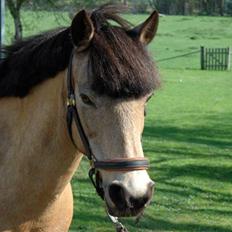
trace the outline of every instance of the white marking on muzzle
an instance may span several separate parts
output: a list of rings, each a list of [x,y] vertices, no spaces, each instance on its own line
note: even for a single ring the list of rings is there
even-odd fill
[[[141,171],[120,172],[110,172],[102,171],[103,185],[105,193],[105,198],[109,206],[113,207],[115,206],[113,202],[111,200],[109,194],[109,186],[112,184],[116,184],[122,186],[125,191],[127,192],[126,196],[129,198],[130,197],[137,198],[142,197],[147,193],[149,185],[153,184],[154,183],[150,178],[146,170],[139,170]]]

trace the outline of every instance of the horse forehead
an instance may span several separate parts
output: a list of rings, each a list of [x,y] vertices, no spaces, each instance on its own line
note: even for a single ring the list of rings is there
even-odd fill
[[[143,99],[126,100],[122,99],[112,99],[108,97],[107,96],[103,104],[102,110],[99,111],[99,114],[103,114],[106,118],[117,119],[121,122],[122,121],[126,121],[130,122],[132,119],[135,123],[137,121],[144,120],[143,113],[140,112],[143,112]]]
[[[128,99],[126,100],[116,100],[116,102],[113,107],[116,112],[123,113],[127,113],[132,112],[136,113],[140,112],[141,109],[143,105],[143,99],[132,99],[128,100]]]

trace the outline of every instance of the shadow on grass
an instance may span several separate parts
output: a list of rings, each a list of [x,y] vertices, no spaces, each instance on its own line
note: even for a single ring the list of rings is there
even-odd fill
[[[201,145],[206,145],[218,147],[223,148],[232,148],[232,126],[226,125],[225,124],[223,129],[221,124],[210,124],[210,126],[202,125],[198,125],[197,127],[193,128],[180,128],[172,126],[162,125],[164,126],[146,126],[145,128],[144,137],[161,138],[162,138],[168,141],[183,142],[193,143]]]
[[[83,227],[84,224],[87,228],[89,225],[87,225],[91,222],[92,223],[96,223],[105,222],[107,218],[105,215],[105,217],[103,216],[94,214],[90,212],[88,214],[86,211],[88,211],[88,209],[85,209],[85,211],[84,210],[83,208],[83,212],[79,213],[79,214],[76,212],[74,212],[73,220],[79,222],[77,221],[81,221]],[[78,225],[74,225],[73,228],[80,226]]]
[[[165,138],[165,140],[171,140],[175,141],[195,143],[221,147],[228,147],[232,148],[232,114],[229,113],[225,114],[220,114],[210,113],[201,115],[197,115],[193,111],[193,116],[189,116],[189,121],[196,123],[190,127],[183,126],[181,127],[169,126],[175,124],[174,120],[170,122],[166,121],[162,122],[163,121],[156,121],[155,126],[147,125],[145,128],[144,136],[159,138]],[[191,112],[186,112],[190,115],[191,115]],[[178,125],[180,124],[178,121]]]
[[[152,231],[183,231],[206,232],[231,232],[231,230],[227,228],[219,226],[210,225],[206,225],[189,223],[175,223],[171,222],[167,219],[162,220],[160,219],[156,219],[150,216],[147,216],[147,220],[146,223],[143,224],[143,228],[149,229]]]
[[[155,173],[158,170],[160,174],[155,180],[166,186],[157,186],[157,190],[160,195],[177,195],[182,198],[186,199],[191,195],[198,195],[201,199],[208,200],[222,204],[231,204],[232,195],[228,193],[220,192],[216,190],[203,190],[200,185],[198,188],[187,183],[174,183],[170,181],[174,177],[192,177],[198,179],[207,179],[227,183],[231,183],[232,177],[232,168],[228,166],[212,163],[210,166],[203,163],[184,163],[176,164],[166,163],[162,165],[162,161],[169,161],[173,159],[177,159],[184,156],[188,159],[197,158],[208,158],[220,156],[221,159],[232,159],[232,153],[228,153],[232,146],[232,115],[220,115],[211,114],[203,116],[197,124],[187,127],[170,126],[176,123],[156,122],[154,127],[149,123],[145,128],[144,137],[148,140],[162,140],[168,144],[170,141],[178,144],[178,146],[169,148],[164,145],[145,148],[145,153],[150,152],[158,155],[157,159],[154,159],[151,165],[151,173]],[[85,202],[85,208],[81,209],[75,210],[73,219],[74,223],[72,227],[74,231],[94,231],[89,222],[98,225],[105,224],[104,231],[106,226],[112,228],[106,216],[102,213],[96,214],[95,210],[103,207],[100,200],[95,196],[86,189],[92,188],[87,178],[82,178],[77,180],[86,193],[75,193],[76,203],[81,202]],[[162,220],[153,215],[146,215],[142,222],[136,227],[131,221],[128,221],[130,231],[142,231],[145,229],[152,231],[188,231],[201,232],[205,231],[210,232],[231,232],[231,229],[221,226],[222,222],[216,225],[203,224],[199,222],[193,223],[187,223],[170,221],[169,218],[162,218]],[[215,208],[188,208],[182,205],[181,212],[183,209],[189,217],[193,213],[197,213],[207,215],[215,215],[215,217],[232,216],[232,211]],[[203,144],[216,149],[214,153],[210,152],[206,149],[201,149],[197,150],[191,149],[191,144],[202,146]],[[169,204],[164,202],[157,202],[154,200],[156,205]],[[180,142],[189,143],[187,148]],[[165,208],[169,208],[170,205],[164,205]],[[223,155],[224,149],[228,151]],[[76,190],[78,187],[78,182],[75,186]],[[94,207],[94,212],[92,209],[87,207]]]
[[[162,196],[184,197],[181,199],[188,199],[189,196],[196,195],[207,202],[212,201],[221,204],[231,205],[232,194],[222,192],[216,188],[211,190],[203,190],[204,186],[194,187],[188,184],[183,184],[173,183],[171,180],[177,177],[190,178],[201,180],[217,181],[221,183],[225,183],[230,184],[232,179],[232,165],[226,162],[232,159],[232,114],[211,114],[207,115],[203,115],[195,125],[190,125],[187,127],[182,126],[178,123],[170,123],[157,121],[153,127],[151,123],[145,127],[144,136],[147,140],[162,141],[157,143],[158,146],[150,147],[145,148],[145,152],[156,154],[156,158],[152,160],[150,174],[159,173],[156,178],[156,182],[165,184],[165,187],[157,186],[157,191]],[[231,230],[222,226],[210,226],[197,224],[185,224],[169,222],[168,220],[162,220],[150,218],[150,222],[145,224],[153,231],[209,231],[226,232]],[[186,214],[199,213],[218,216],[220,217],[227,216],[232,216],[232,211],[219,209],[202,208],[189,209],[182,205],[181,211],[183,210],[187,212]],[[201,158],[211,159],[210,165],[199,162]],[[223,163],[212,162],[214,157],[220,159]],[[176,147],[168,147],[170,141]],[[193,163],[188,160],[193,158],[196,160]],[[155,202],[156,204],[167,204],[163,202]],[[171,205],[163,205],[166,209]],[[184,157],[187,163],[182,162]],[[179,157],[182,161],[178,164]],[[172,163],[173,159],[177,161]],[[166,142],[167,147],[164,146]]]
[[[197,195],[201,194],[201,198],[207,200],[211,199],[214,203],[215,202],[226,204],[232,204],[231,200],[232,198],[232,194],[219,192],[216,190],[205,190],[199,187],[187,185],[188,184],[175,183],[168,181],[170,180],[166,180],[162,182],[168,186],[169,187],[165,188],[160,187],[156,190],[162,192],[165,196],[165,193],[170,193],[175,194],[186,197],[189,197],[190,193],[192,195]],[[209,196],[210,194],[210,198]]]
[[[161,154],[165,154],[165,157],[160,156],[158,159],[158,156],[154,157],[155,159],[156,164],[161,163],[167,161],[174,160],[180,158],[186,157],[190,159],[195,158],[199,159],[200,158],[208,158],[212,157],[212,152],[205,150],[197,151],[193,151],[195,150],[188,148],[190,147],[185,147],[183,146],[175,148],[171,147],[165,147],[165,144],[161,146],[154,146],[154,148],[148,148],[144,147],[144,152],[145,154],[149,153],[153,153],[157,155]],[[227,154],[224,154],[217,151],[214,151],[213,153],[214,157],[219,157],[225,159],[231,159],[232,157],[232,151],[229,155],[228,151]]]
[[[161,167],[155,167],[155,161],[151,166],[151,172],[154,171],[158,170],[163,172],[165,174],[158,180],[166,180],[182,176],[187,177],[206,178],[212,180],[216,180],[222,182],[226,182],[231,183],[232,177],[232,166],[228,167],[222,166],[215,166],[201,165],[191,164],[175,166],[170,165],[166,164]]]

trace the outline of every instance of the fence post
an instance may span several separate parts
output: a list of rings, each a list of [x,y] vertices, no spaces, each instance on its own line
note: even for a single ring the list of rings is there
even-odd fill
[[[200,52],[201,58],[201,70],[204,70],[205,69],[204,64],[204,46],[202,46],[200,47],[201,51],[201,54]]]
[[[0,4],[0,48],[1,50],[2,45],[4,41],[4,22],[5,6],[5,0],[0,0],[1,1]],[[2,58],[2,54],[0,51],[0,58]]]
[[[231,62],[231,47],[229,47],[228,50],[228,54],[227,63],[228,61],[227,66],[227,70],[230,70]]]

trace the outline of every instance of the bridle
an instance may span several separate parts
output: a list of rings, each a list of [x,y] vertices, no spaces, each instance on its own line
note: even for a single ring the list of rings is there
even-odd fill
[[[149,168],[149,160],[143,157],[139,158],[119,158],[111,160],[104,160],[99,161],[93,153],[90,146],[89,141],[83,128],[78,111],[76,105],[76,100],[73,82],[72,73],[72,67],[74,50],[70,57],[67,73],[67,126],[69,135],[72,142],[77,149],[77,146],[74,140],[72,130],[72,124],[74,120],[74,122],[82,142],[85,149],[85,154],[89,160],[91,165],[89,172],[89,177],[99,196],[104,200],[104,190],[100,185],[97,179],[96,175],[99,170],[112,171],[116,172],[118,171],[123,172],[139,170],[145,170]],[[127,231],[120,222],[118,222],[116,217],[109,215],[114,224],[124,230],[117,230],[120,231]]]

